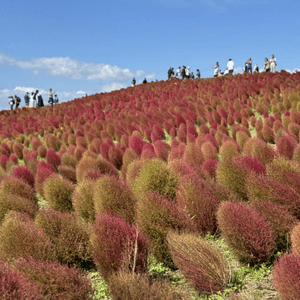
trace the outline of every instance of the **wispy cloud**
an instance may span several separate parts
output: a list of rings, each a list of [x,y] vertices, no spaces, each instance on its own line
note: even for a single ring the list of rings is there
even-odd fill
[[[141,70],[134,72],[126,68],[121,68],[117,66],[113,66],[106,64],[98,64],[79,62],[68,57],[39,58],[33,59],[28,61],[20,60],[10,56],[4,55],[0,53],[0,64],[3,64],[16,67],[23,69],[33,70],[34,74],[39,74],[39,70],[45,70],[49,75],[54,76],[64,77],[72,79],[97,80],[102,81],[125,81],[135,76],[138,77],[146,76],[145,72]]]

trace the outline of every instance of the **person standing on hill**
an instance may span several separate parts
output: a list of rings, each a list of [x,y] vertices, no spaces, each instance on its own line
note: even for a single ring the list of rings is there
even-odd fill
[[[59,101],[57,94],[55,94],[54,98],[54,102],[56,105]]]
[[[216,65],[213,65],[212,67],[214,70],[214,77],[218,77],[219,73],[219,62],[216,62]]]
[[[272,73],[275,73],[275,69],[277,64],[277,61],[273,53],[271,60],[270,58],[270,69]]]
[[[254,71],[252,72],[257,73],[259,72],[259,68],[257,64],[258,63],[255,63],[254,70]]]
[[[15,96],[15,100],[16,108],[15,106],[16,110],[19,106],[21,101],[20,96],[19,98],[16,94]]]
[[[252,73],[252,61],[250,57],[245,63],[245,73]]]
[[[191,72],[190,73],[190,68],[188,65],[188,68],[186,70],[186,78],[190,78]]]
[[[9,103],[11,111],[12,110],[14,109],[15,100],[14,100],[13,96],[9,96],[8,99],[9,97]]]
[[[181,78],[181,67],[179,66],[176,72],[176,77]]]
[[[29,92],[26,92],[25,97],[24,95],[25,106],[28,107],[29,105],[30,96],[29,98]]]
[[[36,96],[34,92],[32,92],[31,95],[29,103],[29,108],[34,108],[35,106],[36,100]]]
[[[136,84],[136,81],[135,77],[134,76],[132,80],[131,84],[132,82],[132,86],[133,88]]]
[[[231,74],[233,74],[234,68],[234,63],[231,58],[230,58],[227,64],[228,73]]]
[[[172,69],[170,66],[167,73],[167,77],[169,81],[170,80],[172,76]]]
[[[267,57],[265,59],[264,66],[265,72],[270,72],[270,63]]]
[[[55,94],[55,91],[54,93],[50,87],[48,94],[49,98],[48,102],[50,103],[53,102],[51,103],[55,102],[53,100],[53,94]]]
[[[185,79],[186,77],[186,68],[184,65],[182,68],[181,75],[182,79]]]
[[[199,69],[195,70],[198,71],[196,73],[196,77],[199,78],[201,78],[201,74]]]

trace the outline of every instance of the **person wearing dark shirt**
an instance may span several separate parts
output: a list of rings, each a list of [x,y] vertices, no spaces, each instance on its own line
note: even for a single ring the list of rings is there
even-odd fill
[[[29,105],[30,96],[29,98],[29,92],[26,92],[25,97],[24,95],[25,106],[28,107]]]

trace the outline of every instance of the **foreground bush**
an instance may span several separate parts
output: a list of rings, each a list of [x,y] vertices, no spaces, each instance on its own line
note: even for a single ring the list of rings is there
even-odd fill
[[[122,267],[128,270],[132,270],[138,272],[145,272],[147,269],[147,258],[148,252],[146,239],[144,238],[143,234],[138,231],[132,226],[128,224],[122,219],[106,214],[102,214],[97,216],[93,227],[93,231],[91,235],[91,243],[93,259],[101,276],[107,279],[112,274],[117,271]]]
[[[2,179],[0,186],[0,198],[5,197],[9,195],[16,195],[21,197],[26,198],[34,202],[37,202],[34,192],[33,188],[29,186],[26,182],[21,179],[17,178],[10,177],[6,177]]]
[[[290,233],[293,228],[298,222],[297,218],[290,213],[286,208],[270,201],[263,201],[260,199],[251,199],[251,205],[263,216],[265,220],[269,222],[271,226],[274,231],[276,237],[277,251],[284,251],[284,252],[288,251],[290,247],[291,239]]]
[[[143,198],[138,200],[137,211],[137,223],[142,232],[148,237],[152,253],[157,260],[172,268],[175,268],[166,241],[167,234],[169,230],[178,230],[176,231],[185,230],[190,231],[193,229],[187,214],[182,208],[172,201],[154,192],[148,192]]]
[[[136,202],[134,194],[130,187],[126,182],[121,180],[115,176],[105,175],[97,180],[94,187],[94,196],[93,196],[95,211],[96,214],[100,214],[104,212],[113,214],[125,220],[128,224],[133,224],[135,217]]]
[[[230,276],[229,268],[220,250],[206,241],[200,239],[194,235],[188,234],[184,234],[180,235],[174,232],[169,232],[167,239],[174,263],[197,291],[201,293],[213,294],[224,290],[229,282]]]
[[[300,223],[298,223],[297,226],[294,227],[291,232],[292,252],[296,254],[300,254]]]
[[[170,199],[175,199],[176,195],[176,190],[178,183],[178,179],[173,172],[169,169],[167,164],[163,161],[156,158],[154,158],[144,162],[140,169],[140,170],[133,183],[133,189],[137,197],[142,197],[146,192],[151,191],[156,192]]]
[[[289,254],[280,257],[278,261],[274,263],[273,279],[273,283],[277,292],[278,292],[280,299],[285,300],[300,299],[300,280],[299,282],[300,274],[300,254]]]
[[[53,299],[76,300],[88,300],[92,299],[93,291],[90,280],[86,276],[81,274],[80,271],[74,268],[70,268],[66,265],[61,265],[60,263],[52,262],[50,263],[38,261],[32,258],[27,259],[29,260],[21,259],[14,263],[14,267],[18,270],[33,282],[37,284],[39,288],[44,294],[44,299],[55,300]]]
[[[43,161],[42,161],[38,163],[36,171],[35,180],[35,190],[42,196],[44,196],[44,192],[43,187],[44,181],[51,175],[55,173],[52,166]]]
[[[87,227],[76,219],[69,213],[64,213],[49,209],[47,210],[40,210],[36,217],[35,221],[36,227],[43,229],[45,233],[53,243],[55,247],[55,251],[57,260],[62,263],[87,269],[91,268],[93,264],[90,251],[91,253],[89,238],[89,232]]]
[[[113,300],[119,300],[123,299],[130,300],[141,300],[139,299],[148,300],[178,300],[183,298],[175,292],[174,292],[172,287],[168,283],[162,282],[156,282],[154,281],[150,282],[146,275],[133,273],[131,272],[119,271],[119,272],[109,277],[109,286],[110,294]]]
[[[39,289],[38,284],[29,281],[26,277],[22,275],[17,271],[10,267],[6,265],[0,260],[0,298],[3,300],[11,300],[15,299],[22,300],[43,300],[44,298],[42,293]]]
[[[22,179],[24,181],[30,186],[33,188],[34,188],[34,174],[25,166],[17,166],[13,171],[13,177],[16,178]]]
[[[72,193],[74,192],[75,186],[72,182],[58,175],[54,174],[45,180],[43,185],[44,195],[45,199],[50,207],[55,210],[62,211],[60,212],[68,211],[72,211]]]
[[[91,180],[83,180],[80,184],[76,185],[76,187],[73,194],[72,195],[72,202],[75,213],[75,215],[79,218],[81,218],[87,222],[93,222],[95,218],[95,214],[93,198],[94,189],[95,183]]]
[[[241,261],[249,263],[261,263],[266,261],[271,258],[276,248],[275,238],[275,234],[269,222],[265,221],[263,216],[259,215],[258,211],[244,203],[235,203],[226,201],[221,204],[217,213],[217,218],[220,230],[224,240]]]
[[[16,259],[20,257],[27,258],[31,256],[38,260],[53,260],[55,256],[54,248],[51,241],[45,234],[42,229],[38,229],[35,225],[33,220],[27,215],[14,211],[12,211],[7,214],[1,227],[0,236],[1,243],[0,244],[0,257],[7,260],[11,260]]]
[[[5,196],[0,196],[0,222],[1,224],[4,219],[5,215],[10,211],[12,210],[28,214],[30,217],[34,218],[34,217],[38,210],[38,206],[36,202],[30,199],[19,196],[17,195],[9,194]]]
[[[218,200],[212,189],[205,185],[205,181],[201,179],[195,174],[191,174],[189,175],[185,175],[181,180],[178,188],[177,197],[177,201],[188,213],[195,227],[200,234],[205,235],[208,231],[212,234],[216,233],[217,228],[216,213],[218,205]]]

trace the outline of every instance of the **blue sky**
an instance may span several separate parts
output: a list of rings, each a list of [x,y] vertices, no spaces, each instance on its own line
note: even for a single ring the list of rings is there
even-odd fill
[[[202,77],[213,77],[212,65],[219,61],[221,69],[225,69],[229,58],[235,62],[236,72],[241,72],[245,62],[250,56],[261,68],[265,57],[270,58],[273,53],[277,59],[277,68],[293,71],[300,68],[300,20],[299,16],[300,2],[296,0],[275,1],[267,0],[153,0],[141,1],[133,0],[121,1],[117,0],[105,1],[90,0],[80,1],[76,0],[70,1],[4,0],[0,8],[1,45],[0,52],[0,110],[8,108],[8,95],[18,95],[22,97],[21,106],[24,106],[23,94],[34,89],[45,90],[44,100],[48,100],[47,93],[50,87],[57,93],[61,101],[65,101],[91,94],[119,89],[130,85],[132,77],[136,77],[139,84],[145,77],[149,80],[165,80],[168,67],[190,66],[192,71],[200,68]]]

